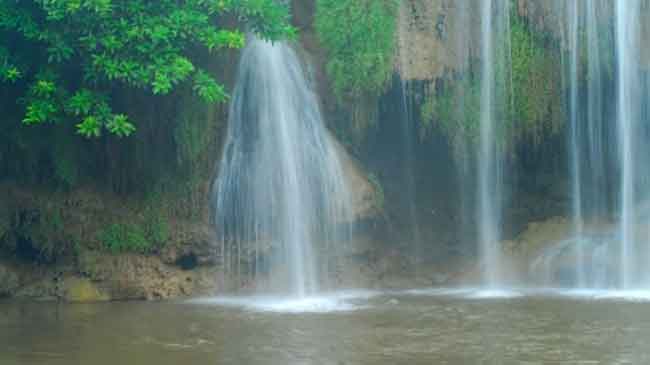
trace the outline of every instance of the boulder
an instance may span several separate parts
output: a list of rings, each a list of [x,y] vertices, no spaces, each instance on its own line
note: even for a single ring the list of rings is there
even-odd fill
[[[63,279],[63,297],[66,301],[76,303],[87,303],[107,301],[111,298],[96,286],[93,282],[88,279],[73,276]]]

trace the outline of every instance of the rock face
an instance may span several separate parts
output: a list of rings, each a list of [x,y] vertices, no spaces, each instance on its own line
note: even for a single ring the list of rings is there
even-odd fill
[[[477,34],[473,34],[471,29],[461,29],[464,18],[473,16],[466,6],[461,5],[461,2],[452,0],[433,0],[429,1],[413,0],[406,0],[401,2],[398,20],[398,25],[396,66],[403,80],[434,80],[441,77],[448,71],[458,70],[466,67],[467,54],[460,45],[466,41],[470,42],[470,56],[476,54],[477,48],[476,40],[481,39]]]
[[[443,76],[448,71],[458,71],[464,69],[467,56],[459,45],[466,41],[469,46],[469,57],[479,57],[480,25],[466,29],[462,24],[481,24],[477,9],[480,2],[451,0],[405,0],[401,2],[398,24],[396,67],[403,80],[434,80]],[[530,26],[539,31],[548,32],[558,39],[562,39],[562,33],[566,27],[563,20],[565,7],[570,1],[554,0],[516,0],[514,4],[518,15],[527,19]],[[608,14],[600,20],[605,24],[615,24],[613,2],[609,0],[595,0],[599,14]],[[642,6],[640,14],[641,36],[641,44],[646,44],[650,36],[650,7]],[[640,59],[643,67],[650,69],[650,48],[643,46],[640,50]]]
[[[18,289],[19,285],[19,278],[17,273],[11,268],[7,265],[0,264],[0,297],[10,296]]]
[[[130,254],[126,255],[115,255],[87,252],[80,255],[78,266],[55,266],[41,267],[24,264],[20,268],[0,263],[0,297],[7,296],[40,300],[58,300],[84,303],[108,301],[135,300],[153,300],[202,295],[212,295],[223,286],[223,275],[219,273],[218,266],[205,266],[195,267],[191,270],[184,270],[179,266],[165,264],[160,257]]]
[[[112,300],[162,299],[203,294],[214,293],[217,287],[217,280],[220,276],[215,267],[203,267],[190,270],[183,270],[182,268],[165,264],[160,257],[136,255],[98,255],[90,253],[80,257],[79,272],[86,277],[98,288],[98,292],[102,293]]]
[[[381,204],[377,188],[369,179],[367,173],[364,172],[359,163],[350,156],[345,149],[337,140],[333,139],[335,147],[338,153],[347,187],[349,188],[351,195],[354,221],[360,221],[377,216],[381,211]]]
[[[178,266],[185,270],[189,270],[199,266],[213,266],[221,262],[221,258],[217,249],[215,234],[209,226],[201,225],[191,227],[189,231],[177,232],[175,234],[174,244],[170,244],[163,247],[160,253],[160,257],[165,264]]]

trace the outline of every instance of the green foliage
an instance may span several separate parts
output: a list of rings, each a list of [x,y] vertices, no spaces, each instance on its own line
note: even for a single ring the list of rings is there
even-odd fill
[[[105,131],[120,137],[130,136],[137,129],[128,116],[113,112],[110,91],[116,86],[144,89],[155,95],[169,94],[180,84],[191,83],[197,96],[210,103],[224,101],[227,97],[224,88],[205,70],[196,64],[192,57],[197,47],[213,52],[229,48],[239,48],[244,45],[245,35],[240,30],[224,28],[219,23],[224,16],[232,15],[266,38],[275,39],[294,36],[295,31],[289,24],[288,7],[271,0],[191,0],[185,1],[163,0],[156,1],[138,0],[0,0],[0,81],[11,84],[24,79],[24,124],[32,125],[73,120],[78,133],[86,137],[99,137]]]
[[[168,220],[159,202],[154,205],[147,206],[143,213],[143,218],[139,220],[142,223],[114,223],[105,227],[99,232],[97,237],[103,248],[113,253],[135,252],[144,254],[153,252],[166,244],[170,236],[170,229],[168,224]]]
[[[328,62],[326,68],[337,96],[342,100],[347,97],[357,98],[366,93],[378,93],[382,91],[391,75],[397,14],[399,1],[395,0],[317,0],[316,21],[316,29],[319,38],[328,53]]]
[[[23,73],[15,64],[11,62],[7,49],[3,47],[0,47],[0,81],[8,83],[14,83],[23,77]]]
[[[420,134],[422,138],[426,137],[433,128],[433,121],[437,121],[438,125],[444,133],[456,143],[461,143],[464,139],[474,144],[479,136],[481,109],[481,93],[480,82],[476,81],[476,76],[473,74],[469,74],[460,79],[448,81],[444,84],[442,93],[434,97],[429,97],[423,105],[421,112],[421,119]]]
[[[149,241],[146,235],[146,231],[140,225],[129,223],[121,224],[115,223],[104,228],[99,234],[99,239],[102,244],[104,249],[114,253],[132,252],[143,253],[147,253],[152,251],[154,247],[153,243]]]
[[[533,33],[519,17],[513,17],[511,24],[512,63],[511,67],[512,81],[512,118],[516,124],[512,128],[516,136],[531,135],[535,141],[547,130],[557,131],[561,120],[561,73],[561,69],[554,56],[549,50],[552,44],[543,34]]]
[[[530,30],[522,18],[513,13],[511,17],[510,37],[509,42],[500,42],[501,46],[494,50],[497,61],[495,65],[495,87],[493,105],[494,119],[499,121],[497,133],[501,146],[511,146],[523,137],[531,137],[535,143],[547,132],[555,133],[560,127],[562,110],[560,74],[561,68],[553,52],[559,52],[557,46],[548,35]],[[475,62],[463,75],[445,81],[438,93],[428,97],[421,110],[421,133],[424,137],[433,127],[433,121],[450,138],[456,147],[462,144],[473,144],[478,141],[481,113],[481,77],[477,70],[479,63]]]
[[[145,212],[145,221],[144,226],[146,237],[155,245],[159,247],[164,245],[170,237],[170,231],[167,219],[162,213],[162,209],[156,209],[149,207]]]

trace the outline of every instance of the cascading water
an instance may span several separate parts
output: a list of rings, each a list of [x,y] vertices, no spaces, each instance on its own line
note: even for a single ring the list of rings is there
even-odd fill
[[[584,234],[583,223],[584,218],[582,208],[583,199],[582,188],[582,172],[580,164],[582,155],[579,144],[581,140],[578,101],[578,70],[579,56],[578,45],[579,5],[577,1],[573,1],[567,6],[568,38],[568,46],[570,50],[569,73],[569,114],[570,144],[569,148],[570,156],[572,207],[572,217],[573,233],[576,238],[575,242],[578,243],[576,249],[576,273],[578,287],[585,287],[585,260],[584,247],[580,238]]]
[[[502,132],[500,128],[503,116],[496,107],[502,104],[506,82],[506,56],[509,52],[508,32],[509,22],[509,1],[501,0],[486,0],[481,2],[481,111],[479,144],[477,161],[478,165],[478,235],[483,271],[483,285],[489,288],[494,288],[502,285],[500,240],[501,236],[502,166],[502,154],[498,134]]]
[[[637,238],[635,234],[636,218],[635,206],[638,196],[635,191],[637,175],[635,177],[636,167],[635,160],[637,156],[635,139],[639,113],[638,82],[639,78],[638,51],[640,44],[638,40],[639,34],[639,0],[616,0],[616,49],[618,65],[617,118],[620,167],[621,171],[620,206],[620,219],[619,228],[621,245],[620,262],[620,288],[627,289],[639,284],[636,265],[637,253]]]
[[[642,82],[643,76],[640,65],[640,1],[618,0],[614,2],[595,0],[564,3],[565,21],[564,42],[569,58],[566,77],[567,85],[569,129],[569,158],[572,206],[572,238],[561,242],[546,250],[537,261],[539,267],[545,267],[546,285],[559,284],[551,271],[559,271],[557,263],[574,268],[574,277],[568,285],[576,288],[629,290],[647,288],[649,271],[640,264],[642,256],[648,254],[646,233],[641,233],[648,222],[644,215],[643,203],[650,193],[646,156],[648,152],[646,145],[647,131],[643,124]],[[615,103],[605,103],[611,95]]]
[[[264,273],[271,277],[269,289],[299,296],[314,294],[323,283],[327,283],[332,265],[336,264],[336,247],[349,239],[352,210],[337,147],[323,123],[317,99],[310,87],[297,54],[288,44],[281,42],[274,44],[249,36],[248,43],[242,54],[237,81],[230,108],[229,126],[218,177],[214,187],[216,224],[222,235],[224,259],[228,267],[240,277],[240,285],[244,285],[243,272],[250,273],[246,280],[259,281]]]
[[[422,256],[422,237],[419,223],[416,203],[417,189],[416,167],[414,141],[415,135],[416,121],[414,117],[413,94],[410,83],[404,80],[400,80],[401,92],[401,103],[403,119],[401,123],[401,128],[403,148],[402,150],[403,154],[402,174],[404,177],[404,194],[407,201],[408,217],[407,221],[411,235],[409,238],[413,247],[413,257],[420,259]],[[399,68],[405,68],[407,61],[404,56],[404,52],[400,50],[399,57]],[[415,264],[415,275],[419,265]]]
[[[454,154],[456,159],[456,171],[459,188],[459,211],[460,221],[458,234],[462,242],[471,242],[473,233],[468,227],[474,226],[475,216],[476,179],[472,175],[475,167],[473,163],[474,159],[471,153],[472,144],[466,136],[461,136],[453,145],[456,150]],[[453,47],[461,73],[462,80],[458,81],[468,83],[464,80],[472,77],[470,73],[471,59],[471,42],[473,33],[467,29],[472,29],[472,0],[459,0],[454,2],[455,10],[458,17],[451,31],[457,36]],[[455,97],[458,101],[454,113],[459,116],[459,120],[466,120],[465,106],[468,95],[471,91],[466,88],[460,88]]]
[[[612,59],[613,42],[608,34],[613,24],[605,22],[612,10],[610,3],[597,0],[588,0],[583,2],[561,2],[558,11],[564,14],[562,43],[568,59],[563,58],[563,81],[567,91],[568,147],[571,206],[571,238],[562,241],[544,252],[543,259],[546,263],[543,276],[545,285],[557,285],[558,281],[553,273],[555,262],[572,262],[573,274],[571,279],[565,278],[560,284],[582,289],[603,288],[611,283],[611,273],[607,268],[602,253],[611,253],[609,248],[616,240],[612,235],[599,232],[609,219],[609,215],[614,208],[610,203],[610,177],[616,174],[611,168],[616,165],[615,158],[607,147],[608,142],[616,138],[615,130],[608,128],[607,108],[604,104],[608,75],[603,65],[603,59]]]

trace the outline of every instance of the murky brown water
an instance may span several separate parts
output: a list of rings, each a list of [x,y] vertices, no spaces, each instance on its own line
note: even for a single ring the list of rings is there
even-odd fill
[[[318,313],[278,313],[194,303],[121,303],[90,305],[59,305],[52,303],[0,302],[0,365],[26,364],[155,365],[228,364],[521,364],[650,364],[650,303],[560,298],[465,299],[460,297],[383,295],[352,302],[363,306],[356,310]]]

